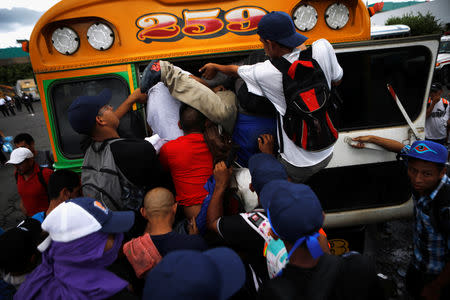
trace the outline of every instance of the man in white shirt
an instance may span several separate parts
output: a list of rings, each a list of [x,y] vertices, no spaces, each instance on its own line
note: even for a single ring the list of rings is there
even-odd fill
[[[450,107],[449,103],[447,99],[441,98],[443,92],[442,85],[438,83],[433,83],[431,87],[430,93],[430,97],[428,101],[428,105],[426,113],[426,122],[425,127],[426,139],[439,143],[445,146],[447,141],[448,133],[448,128],[450,125]]]
[[[286,112],[286,102],[283,89],[282,74],[268,59],[267,61],[251,65],[238,66],[234,65],[223,65],[208,63],[200,69],[206,79],[213,78],[218,71],[228,75],[241,77],[247,85],[248,91],[254,94],[268,98],[274,105],[279,114],[283,117]],[[263,17],[258,25],[258,34],[268,56],[272,59],[283,57],[291,63],[298,59],[301,50],[307,49],[304,44],[308,38],[296,32],[295,27],[289,15],[283,12],[271,12]],[[284,164],[291,179],[296,182],[304,182],[311,176],[328,165],[332,157],[333,146],[321,151],[307,151],[297,146],[282,129],[284,152],[280,154],[279,160]],[[338,62],[331,44],[326,39],[320,39],[312,44],[312,56],[319,64],[325,75],[330,89],[332,84],[337,85],[343,77],[343,71]]]
[[[6,104],[6,101],[3,97],[1,98],[0,99],[0,110],[3,114],[5,117],[10,115],[9,114]]]

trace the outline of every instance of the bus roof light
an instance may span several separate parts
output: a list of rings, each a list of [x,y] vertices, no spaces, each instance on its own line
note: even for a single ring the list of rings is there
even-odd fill
[[[333,29],[337,30],[343,28],[347,23],[349,19],[349,10],[346,5],[345,5],[341,3],[334,3],[327,8],[325,12],[325,19],[328,26]]]
[[[60,27],[55,30],[52,35],[52,42],[55,49],[60,53],[66,55],[70,55],[74,53],[78,50],[80,43],[80,39],[75,31],[68,27]]]
[[[110,48],[114,42],[114,33],[112,29],[106,24],[97,22],[97,23],[92,24],[89,28],[87,32],[87,38],[89,43],[94,49],[102,51]]]
[[[316,10],[313,6],[306,4],[300,4],[294,11],[292,16],[295,26],[301,31],[308,31],[312,29],[316,26],[318,17],[318,14]]]

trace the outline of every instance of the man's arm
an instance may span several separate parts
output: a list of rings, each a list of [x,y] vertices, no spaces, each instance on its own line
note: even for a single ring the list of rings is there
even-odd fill
[[[363,143],[372,143],[380,146],[391,152],[400,153],[404,146],[403,144],[397,141],[390,139],[384,138],[377,136],[370,135],[366,136],[362,136],[351,139],[354,141],[356,141],[359,143],[356,145],[352,145],[353,147],[358,148],[365,148],[365,144]]]
[[[129,111],[130,111],[133,104],[135,103],[139,103],[144,104],[147,100],[147,94],[141,93],[140,89],[139,88],[135,90],[134,91],[134,92],[128,96],[126,100],[117,108],[115,112],[116,116],[120,119]]]
[[[225,162],[221,161],[215,165],[214,170],[214,177],[216,182],[213,194],[207,210],[206,223],[208,229],[214,232],[218,233],[217,225],[218,219],[223,216],[223,199],[225,192],[226,188],[228,187],[232,171],[232,169],[227,168]]]
[[[202,73],[202,75],[206,80],[213,79],[216,75],[218,71],[223,73],[229,76],[237,77],[238,75],[238,70],[239,66],[235,65],[223,65],[212,63],[208,63],[198,70]]]
[[[426,111],[426,118],[428,118],[431,114],[433,110],[435,105],[437,104],[440,99],[439,98],[436,100],[432,99],[432,100]]]

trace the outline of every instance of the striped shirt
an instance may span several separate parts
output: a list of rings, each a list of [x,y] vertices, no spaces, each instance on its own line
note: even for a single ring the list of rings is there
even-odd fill
[[[414,206],[414,220],[413,243],[414,249],[412,262],[416,269],[424,272],[428,274],[440,274],[450,258],[450,235],[439,231],[433,224],[432,218],[433,210],[433,202],[440,189],[445,185],[450,185],[450,178],[446,175],[444,175],[436,189],[428,195],[423,196],[419,198],[413,192]],[[410,150],[410,146],[406,146],[402,149],[401,154],[405,154]],[[449,209],[449,207],[444,207],[440,209]]]
[[[418,199],[414,198],[415,203],[414,210],[415,222],[413,236],[414,247],[413,264],[419,270],[425,271],[428,274],[440,274],[450,256],[450,243],[449,236],[441,232],[432,225],[431,217],[432,213],[432,202],[442,186],[445,184],[450,186],[450,179],[445,175],[436,189],[429,195],[423,196]]]

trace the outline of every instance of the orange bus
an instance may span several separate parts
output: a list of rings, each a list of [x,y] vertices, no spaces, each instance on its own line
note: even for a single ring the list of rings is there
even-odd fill
[[[393,154],[376,148],[357,150],[349,146],[350,137],[369,134],[391,138],[408,143],[424,137],[426,102],[431,81],[439,43],[438,36],[413,37],[385,40],[371,40],[370,19],[366,5],[360,0],[292,0],[278,1],[224,0],[218,1],[196,0],[62,0],[44,14],[36,24],[29,42],[29,52],[39,91],[55,161],[55,169],[66,168],[79,169],[82,163],[83,153],[80,144],[84,138],[72,130],[67,118],[67,109],[77,96],[98,94],[105,86],[113,90],[111,104],[116,107],[139,85],[141,73],[151,59],[168,60],[195,75],[203,64],[213,61],[224,64],[240,61],[252,52],[262,49],[256,31],[259,20],[268,12],[276,10],[290,14],[298,31],[309,37],[308,44],[320,38],[327,38],[334,46],[339,61],[344,70],[343,82],[338,89],[343,100],[342,117],[339,128],[340,136],[336,144],[333,159],[327,167],[308,182],[318,195],[327,214],[326,227],[331,228],[359,225],[412,215],[412,202],[407,179]],[[146,133],[144,110],[136,105],[121,121],[119,132],[122,137],[144,137]],[[387,83],[394,88],[404,108],[404,115],[386,88]],[[405,113],[412,122],[407,122]]]

